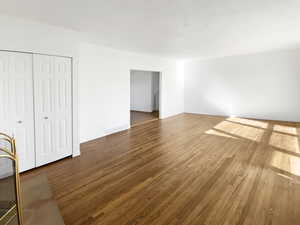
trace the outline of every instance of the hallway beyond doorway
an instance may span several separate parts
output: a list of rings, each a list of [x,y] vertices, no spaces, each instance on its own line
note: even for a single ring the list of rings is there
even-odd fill
[[[141,124],[152,121],[160,119],[159,118],[159,112],[157,111],[149,112],[131,111],[130,110],[131,126],[135,126],[136,125]]]

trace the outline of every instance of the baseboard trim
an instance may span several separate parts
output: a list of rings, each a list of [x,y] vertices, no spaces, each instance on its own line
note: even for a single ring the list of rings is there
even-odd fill
[[[130,129],[130,125],[126,124],[127,125],[124,125],[108,129],[105,130],[105,136],[106,136],[116,133],[126,130]]]
[[[290,120],[277,120],[271,119],[259,118],[248,116],[234,115],[236,116],[222,115],[214,114],[202,113],[188,112],[184,112],[184,114],[190,114],[194,115],[207,116],[223,118],[227,118],[234,117],[246,119],[262,121],[270,122],[274,122],[289,123],[295,123],[300,125],[300,121]]]

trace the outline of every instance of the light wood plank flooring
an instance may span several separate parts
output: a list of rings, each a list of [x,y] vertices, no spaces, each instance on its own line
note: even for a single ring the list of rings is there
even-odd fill
[[[38,174],[46,174],[48,178],[66,225],[230,225],[300,225],[300,175],[299,124],[197,115],[183,114],[164,120],[159,120],[135,127],[129,130],[86,143],[81,146],[82,156],[72,159],[67,159],[22,175],[22,179],[30,179]]]
[[[146,122],[153,121],[159,119],[159,111],[149,112],[131,111],[130,114],[131,121],[131,125],[133,126],[146,123]]]

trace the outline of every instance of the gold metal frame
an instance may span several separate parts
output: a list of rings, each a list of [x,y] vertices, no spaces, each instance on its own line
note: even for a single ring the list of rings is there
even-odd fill
[[[15,139],[5,134],[1,133],[0,134],[0,135],[4,137],[2,140],[8,141],[11,146],[11,153],[10,151],[6,149],[0,148],[0,150],[6,153],[8,155],[0,155],[0,158],[8,158],[14,161],[15,163],[15,177],[16,191],[15,189],[16,197],[16,206],[18,217],[18,218],[20,225],[23,225],[23,214],[21,201],[20,188],[20,180],[19,171],[18,158],[16,152],[16,144]],[[1,221],[0,219],[0,223],[1,225]]]
[[[2,140],[10,144],[10,147],[13,154],[16,154],[15,150],[16,150],[14,143],[15,142],[13,137],[11,137],[6,134],[0,132],[0,140]]]
[[[0,219],[0,225],[6,225],[14,219],[17,214],[17,209],[16,204],[8,210]]]

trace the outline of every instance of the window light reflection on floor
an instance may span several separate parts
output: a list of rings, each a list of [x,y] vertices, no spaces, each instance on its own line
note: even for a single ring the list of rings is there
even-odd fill
[[[223,132],[229,135],[233,135],[237,137],[243,138],[254,141],[258,142],[262,140],[261,139],[265,131],[266,130],[250,126],[232,122],[230,121],[222,121],[221,123],[217,124],[214,128],[215,130]]]
[[[297,129],[294,127],[283,125],[274,125],[273,130],[275,131],[284,133],[293,135],[297,135]]]
[[[235,117],[230,117],[226,119],[228,121],[238,123],[245,125],[256,126],[254,127],[262,128],[266,129],[268,127],[268,123],[266,122],[255,120],[241,118]]]
[[[285,150],[291,152],[300,154],[298,139],[298,137],[275,132],[272,132],[269,143],[271,146]]]
[[[209,129],[211,130],[208,130],[205,132],[206,134],[218,136],[223,137],[236,139],[238,138],[231,135],[224,133],[213,129]]]
[[[272,156],[271,163],[270,161],[271,166],[297,176],[300,176],[300,158],[289,154],[278,151],[274,151],[272,152]]]

